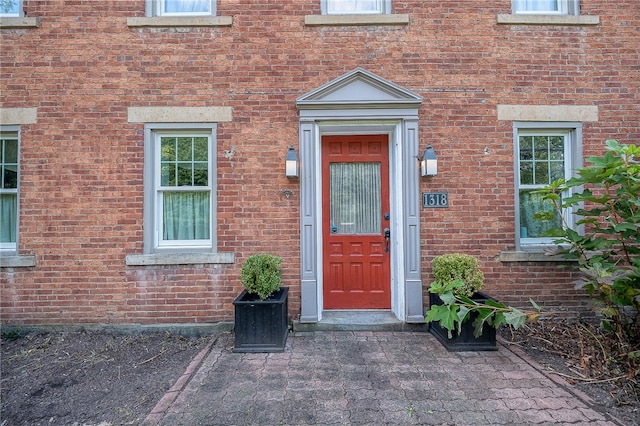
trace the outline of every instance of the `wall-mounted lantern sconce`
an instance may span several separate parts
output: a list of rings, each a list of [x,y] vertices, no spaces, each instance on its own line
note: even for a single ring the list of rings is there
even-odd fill
[[[421,177],[437,176],[438,170],[437,157],[433,148],[431,145],[427,145],[427,146],[420,161]]]
[[[298,159],[295,151],[293,147],[289,147],[286,157],[285,162],[285,174],[287,178],[298,178],[299,176]]]

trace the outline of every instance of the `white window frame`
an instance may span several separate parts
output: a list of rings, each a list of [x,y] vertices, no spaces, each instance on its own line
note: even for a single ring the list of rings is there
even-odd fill
[[[16,223],[14,231],[16,236],[16,242],[0,242],[0,253],[10,255],[17,254],[17,249],[19,238],[20,208],[20,131],[19,126],[0,126],[0,137],[3,139],[17,139],[17,152],[18,156],[17,177],[17,187],[14,189],[2,189],[0,184],[0,193],[16,194]],[[0,149],[2,149],[2,144],[0,144]]]
[[[15,13],[3,13],[1,9],[0,11],[0,17],[22,17],[23,15],[23,0],[13,0],[18,2],[18,11]]]
[[[321,0],[321,15],[360,15],[383,14],[391,14],[391,0],[376,0],[377,4],[377,9],[374,11],[351,11],[353,12],[333,11],[331,10],[329,0]],[[339,0],[345,2],[350,0]]]
[[[216,16],[216,10],[217,0],[210,0],[210,12],[188,12],[168,13],[164,12],[164,6],[165,2],[162,0],[146,0],[146,12],[147,16],[179,17],[202,16]]]
[[[515,224],[516,246],[523,251],[540,251],[552,244],[555,238],[529,238],[521,235],[520,219],[521,215],[520,208],[520,189],[532,189],[539,186],[520,185],[520,163],[519,140],[520,136],[565,136],[564,153],[564,176],[566,180],[574,175],[576,169],[582,167],[582,123],[554,122],[514,122],[514,165],[515,177],[514,181],[515,187]],[[563,214],[567,221],[569,227],[581,233],[581,229],[576,227],[575,215],[566,210]],[[569,196],[575,189],[571,193],[563,194],[563,198]]]
[[[216,124],[208,123],[186,124],[159,123],[145,125],[145,233],[144,237],[145,245],[144,251],[148,254],[159,253],[211,252],[216,252],[217,245],[216,226],[217,190],[216,145]],[[208,162],[208,187],[162,187],[160,157],[161,153],[160,140],[161,136],[205,136],[209,137]],[[163,222],[162,207],[163,193],[169,191],[208,191],[210,195],[209,199],[210,221],[209,238],[194,240],[175,240],[167,241],[162,239]]]
[[[520,15],[579,15],[579,0],[559,0],[559,9],[556,11],[548,10],[550,11],[534,11],[520,10],[518,6],[523,2],[532,1],[537,1],[535,0],[512,0],[512,13]]]

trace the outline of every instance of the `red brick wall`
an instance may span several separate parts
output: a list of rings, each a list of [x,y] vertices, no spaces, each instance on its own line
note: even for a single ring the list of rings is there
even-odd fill
[[[429,261],[438,254],[462,250],[480,257],[490,291],[508,302],[525,303],[531,297],[551,305],[578,306],[584,300],[572,289],[570,274],[549,263],[501,263],[497,258],[501,250],[514,250],[513,134],[511,122],[496,121],[496,104],[575,104],[599,106],[599,122],[584,124],[584,155],[598,154],[607,138],[617,138],[623,143],[637,143],[640,134],[639,93],[640,3],[634,0],[582,0],[582,15],[600,15],[601,24],[593,27],[495,25],[497,13],[510,13],[510,0],[438,2],[393,0],[393,12],[410,14],[408,26],[304,27],[304,14],[319,14],[319,0],[296,0],[276,2],[218,0],[218,15],[234,16],[233,27],[205,28],[128,28],[126,17],[144,17],[144,1],[25,1],[26,15],[40,18],[39,29],[1,29],[0,108],[38,107],[38,123],[21,126],[20,253],[36,255],[37,268],[0,268],[2,321],[6,324],[207,322],[232,319],[232,299],[240,292],[239,271],[241,261],[254,252],[271,252],[284,257],[284,283],[290,287],[292,317],[299,315],[299,186],[283,177],[283,162],[287,147],[298,143],[297,97],[359,66],[425,97],[420,112],[420,148],[431,142],[437,151],[440,170],[438,177],[421,181],[421,191],[449,191],[449,209],[422,209],[423,280],[429,283]],[[236,253],[236,264],[225,266],[125,266],[125,255],[143,253],[143,126],[126,122],[128,106],[212,106],[233,107],[233,122],[218,124],[218,250]],[[294,191],[290,200],[281,195],[284,188]]]

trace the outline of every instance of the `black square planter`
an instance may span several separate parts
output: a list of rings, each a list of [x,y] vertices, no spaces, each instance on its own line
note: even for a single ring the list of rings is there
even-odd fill
[[[288,287],[281,287],[275,294],[263,301],[256,296],[248,293],[245,289],[233,302],[235,309],[235,339],[234,352],[284,352],[288,331]]]
[[[448,330],[440,326],[439,322],[429,322],[429,331],[443,344],[448,351],[492,351],[497,350],[496,339],[496,329],[486,323],[483,326],[482,333],[478,338],[474,337],[474,331],[473,322],[477,317],[477,312],[472,312],[469,319],[462,324],[461,332],[459,335],[455,329],[452,333],[452,338],[448,338]],[[479,303],[483,303],[489,300],[496,300],[483,293],[478,292],[470,298]],[[443,303],[438,294],[433,293],[429,293],[430,301],[430,305],[442,305]]]

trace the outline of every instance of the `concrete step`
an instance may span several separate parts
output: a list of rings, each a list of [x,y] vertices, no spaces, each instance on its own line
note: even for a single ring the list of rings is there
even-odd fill
[[[426,323],[413,324],[404,322],[398,319],[391,311],[385,310],[330,310],[328,311],[323,311],[322,320],[316,323],[302,323],[298,321],[293,322],[293,332],[319,331],[429,331]]]

